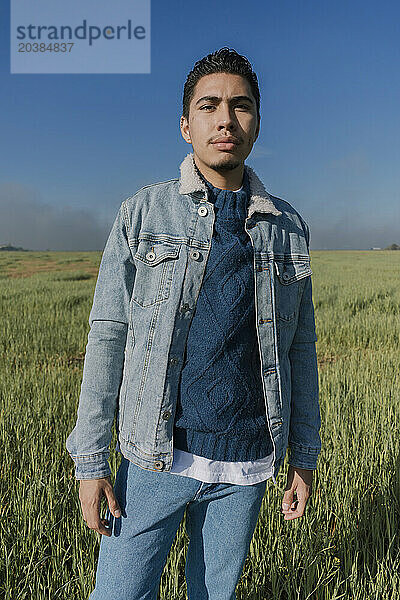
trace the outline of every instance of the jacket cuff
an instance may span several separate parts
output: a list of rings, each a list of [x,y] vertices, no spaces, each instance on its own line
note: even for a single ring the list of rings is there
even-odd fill
[[[289,446],[289,454],[288,463],[295,467],[311,470],[317,470],[317,462],[320,450],[313,448],[305,447],[297,444],[293,444]]]
[[[97,479],[106,477],[111,475],[111,471],[108,460],[108,454],[100,453],[84,456],[72,457],[75,465],[75,478],[78,480]]]

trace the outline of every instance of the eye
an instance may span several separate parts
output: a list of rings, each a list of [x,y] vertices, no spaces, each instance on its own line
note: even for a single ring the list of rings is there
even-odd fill
[[[211,108],[213,108],[213,105],[204,105],[199,109],[201,110]]]

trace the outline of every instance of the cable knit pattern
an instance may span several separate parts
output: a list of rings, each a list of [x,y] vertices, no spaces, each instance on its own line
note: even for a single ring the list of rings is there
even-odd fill
[[[244,228],[244,224],[250,191],[248,177],[245,170],[242,188],[236,192],[215,187],[203,177],[209,191],[209,200],[215,206],[215,222],[210,252],[203,281],[188,336],[186,347],[186,359],[181,373],[174,427],[174,445],[179,449],[214,460],[233,461],[247,461],[259,459],[271,454],[273,447],[267,424],[261,377],[261,370],[255,322],[255,312],[253,250],[250,238]]]

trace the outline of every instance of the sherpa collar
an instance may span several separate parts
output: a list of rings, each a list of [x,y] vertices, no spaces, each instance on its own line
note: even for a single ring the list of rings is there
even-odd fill
[[[244,167],[247,173],[249,179],[250,193],[250,197],[248,207],[248,218],[255,212],[271,213],[277,216],[282,214],[273,203],[270,196],[266,190],[262,182],[251,167],[245,164]],[[188,153],[180,166],[180,170],[181,174],[179,192],[181,194],[189,194],[198,191],[207,191],[206,185],[198,174],[196,166],[194,162],[194,157],[193,153]]]

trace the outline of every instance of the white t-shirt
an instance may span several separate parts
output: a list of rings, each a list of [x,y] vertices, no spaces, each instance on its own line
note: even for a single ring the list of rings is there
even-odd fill
[[[230,483],[240,485],[251,485],[272,477],[274,484],[277,484],[273,473],[273,452],[264,458],[253,461],[237,462],[212,460],[175,448],[173,450],[173,464],[170,473],[194,478],[209,483]]]

